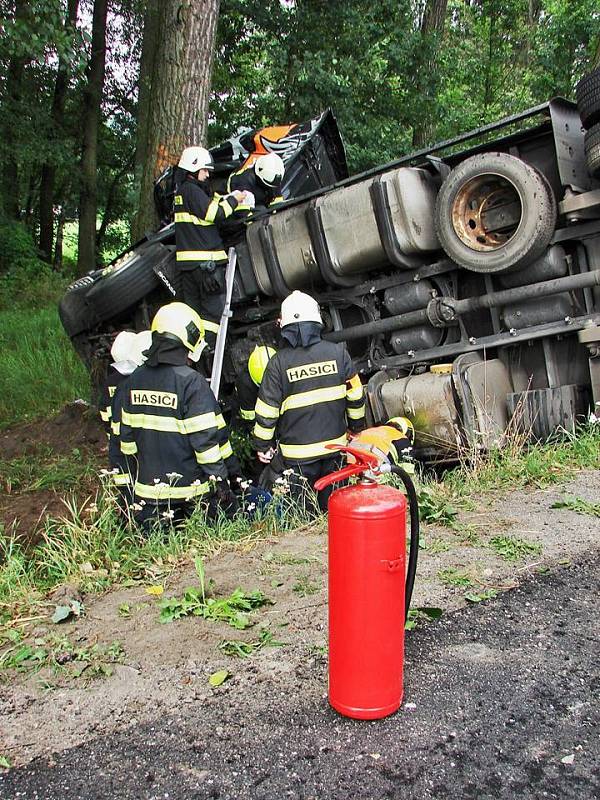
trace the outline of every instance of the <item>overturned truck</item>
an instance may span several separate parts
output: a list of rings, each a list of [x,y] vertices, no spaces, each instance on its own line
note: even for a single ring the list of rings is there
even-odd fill
[[[367,387],[368,415],[375,422],[400,414],[412,418],[417,432],[416,454],[427,460],[453,460],[462,448],[486,448],[500,443],[509,426],[543,440],[559,427],[570,429],[600,403],[600,103],[600,73],[591,73],[592,90],[580,93],[579,106],[560,98],[359,175],[346,177],[343,148],[331,113],[304,125],[304,135],[283,134],[276,142],[256,131],[248,139],[281,153],[286,163],[285,204],[253,217],[234,241],[238,258],[221,399],[228,404],[239,372],[256,342],[278,345],[277,318],[281,299],[298,287],[318,298],[325,322],[324,338],[346,342]],[[106,367],[111,341],[118,329],[146,327],[156,307],[172,298],[176,281],[173,226],[167,223],[102,271],[95,271],[70,286],[59,306],[64,327],[93,375],[100,376]],[[225,158],[221,147],[221,181],[250,151],[233,140]]]

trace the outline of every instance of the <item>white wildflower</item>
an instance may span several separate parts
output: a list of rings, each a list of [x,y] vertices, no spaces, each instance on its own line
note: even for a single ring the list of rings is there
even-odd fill
[[[179,479],[183,477],[183,475],[177,472],[169,472],[171,473],[166,473],[166,477],[170,480],[175,480]]]
[[[111,475],[112,473],[112,471],[105,469],[101,469],[99,473],[101,477],[106,477]]]
[[[169,510],[162,512],[161,516],[166,519],[170,520],[174,519],[175,514],[174,510],[170,509]]]
[[[155,485],[162,483],[160,482],[162,481],[158,478],[154,478],[153,481]]]
[[[288,476],[293,474],[294,470],[290,468],[285,470],[284,470],[282,474],[285,476]]]
[[[199,479],[197,479],[192,482],[191,486],[200,486],[202,483],[203,482]]]
[[[242,490],[246,490],[251,484],[251,481],[239,480],[239,485]]]
[[[247,511],[252,511],[256,509],[256,503],[249,503],[247,507]]]
[[[212,482],[216,482],[217,479],[215,475],[209,475],[208,480]]]
[[[132,510],[135,511],[140,511],[144,508],[143,507],[141,503],[134,502],[131,506]]]
[[[88,506],[88,511],[91,512],[96,512],[98,511],[98,507],[96,503],[93,503]]]

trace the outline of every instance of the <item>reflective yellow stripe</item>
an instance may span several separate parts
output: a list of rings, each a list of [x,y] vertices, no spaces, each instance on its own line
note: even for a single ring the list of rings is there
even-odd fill
[[[150,430],[162,432],[176,432],[182,434],[189,434],[205,430],[212,428],[216,428],[216,418],[213,411],[185,419],[178,419],[173,417],[145,414],[134,414],[123,410],[122,415],[122,422],[132,428]]]
[[[134,491],[136,495],[142,498],[151,499],[159,501],[161,500],[190,499],[204,494],[209,491],[209,485],[207,482],[192,486],[170,486],[164,483],[153,485],[149,485],[136,482],[134,487]]]
[[[274,428],[270,429],[262,426],[256,422],[253,431],[254,435],[258,438],[265,440],[269,440],[273,438],[274,432]]]
[[[135,455],[137,452],[137,446],[135,442],[126,442],[120,441],[120,447],[121,451],[126,455]]]
[[[225,260],[227,256],[224,250],[182,250],[177,252],[176,257],[176,261],[200,261]]]
[[[105,409],[99,411],[102,422],[108,423],[111,417],[111,409],[112,408],[108,407]]]
[[[355,420],[363,418],[365,415],[365,406],[363,405],[358,408],[347,408],[346,411],[347,417],[350,419]]]
[[[232,456],[233,452],[232,447],[229,441],[224,444],[220,446],[220,455],[223,460],[228,458]]]
[[[219,461],[221,457],[220,453],[220,449],[218,445],[214,445],[214,446],[204,451],[199,452],[195,452],[196,461],[200,464],[211,464],[215,463]]]
[[[348,442],[345,434],[342,436],[332,440],[303,445],[298,445],[284,444],[280,442],[280,449],[283,456],[287,458],[296,459],[304,459],[312,457],[317,457],[323,455],[333,455],[334,451],[328,450],[326,445],[344,445]]]
[[[111,422],[111,431],[115,436],[119,436],[120,434],[120,423],[118,422],[113,422],[115,421]]]
[[[266,403],[259,398],[256,402],[255,409],[256,414],[257,414],[268,419],[277,419],[280,414],[279,408],[270,405]]]
[[[359,375],[355,375],[345,384],[349,387],[346,392],[346,396],[348,400],[353,401],[357,401],[362,399],[363,395],[363,388]]]
[[[207,331],[218,335],[219,330],[221,325],[212,321],[201,318],[204,326],[205,332]]]
[[[327,387],[308,391],[295,394],[288,397],[283,401],[281,408],[281,413],[293,409],[316,405],[321,403],[344,399],[346,395],[346,390],[345,385],[337,385],[339,386]]]
[[[188,212],[181,211],[183,212],[176,212],[174,215],[174,219],[175,223],[186,223],[203,226],[209,226],[213,224],[212,222],[200,218]]]
[[[283,196],[279,195],[274,198],[269,204],[269,206],[272,206],[279,203],[284,202],[285,198]]]
[[[216,420],[217,428],[220,430],[226,427],[226,423],[222,414],[217,414],[216,416]]]
[[[206,213],[205,218],[210,224],[214,223],[215,218],[218,211],[219,205],[219,199],[215,197],[210,202]]]
[[[255,411],[253,410],[248,410],[240,408],[240,415],[242,419],[246,420],[251,421],[255,420]]]
[[[232,214],[234,210],[228,201],[228,198],[223,198],[219,204],[224,214],[225,218],[227,218]]]
[[[180,195],[175,195],[174,199],[174,203],[177,204],[183,204],[183,197]]]
[[[114,474],[114,484],[118,486],[127,485],[131,484],[131,479],[129,474],[126,473]]]

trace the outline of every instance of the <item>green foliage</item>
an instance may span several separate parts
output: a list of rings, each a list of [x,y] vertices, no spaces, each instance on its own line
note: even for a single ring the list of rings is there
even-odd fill
[[[514,562],[523,559],[530,555],[537,555],[541,553],[542,549],[541,545],[529,542],[519,537],[513,536],[497,536],[491,538],[489,544],[503,560]]]
[[[550,508],[557,509],[568,509],[580,514],[586,514],[597,517],[600,517],[600,503],[595,503],[587,501],[581,498],[576,497],[574,498],[566,498],[562,501],[558,501],[552,504]]]
[[[54,412],[66,403],[89,394],[89,380],[86,371],[61,327],[56,308],[52,307],[26,313],[18,310],[0,311],[0,350],[3,354],[0,375],[0,429],[17,421],[32,419]]]
[[[460,571],[454,568],[449,568],[438,571],[437,575],[444,585],[451,587],[466,587],[472,585],[473,582],[471,577],[466,572]]]
[[[405,630],[413,630],[418,626],[425,622],[435,621],[443,615],[443,609],[436,607],[419,607],[415,608],[411,608],[408,612],[405,624]]]
[[[258,638],[250,641],[236,640],[224,640],[219,644],[219,648],[227,655],[241,658],[245,658],[266,647],[277,647],[284,646],[284,643],[275,639],[273,633],[265,628],[260,630]]]
[[[487,601],[494,598],[498,595],[498,590],[491,588],[478,592],[469,592],[465,593],[464,598],[467,602],[474,603],[478,603]]]
[[[74,447],[69,455],[56,456],[50,447],[41,447],[34,453],[9,460],[0,460],[0,489],[8,494],[15,491],[22,492],[38,491],[45,489],[56,489],[67,491],[80,485],[81,481],[92,477],[95,473],[95,465],[89,454]]]
[[[424,522],[434,523],[450,527],[454,527],[457,523],[458,512],[445,494],[442,487],[438,484],[432,484],[428,485],[423,485],[418,492],[419,510],[420,520]]]
[[[237,629],[244,629],[254,624],[249,612],[270,602],[261,591],[257,590],[247,593],[237,587],[229,596],[222,598],[205,597],[204,587],[189,587],[181,597],[166,598],[159,603],[160,613],[160,622],[165,623],[179,619],[185,616],[196,616],[213,621],[222,621]]]
[[[45,637],[22,641],[17,630],[13,629],[11,633],[15,635],[10,646],[0,653],[0,670],[11,670],[28,673],[36,672],[43,668],[50,668],[55,676],[78,678],[85,674],[86,680],[98,677],[106,677],[112,674],[112,663],[123,663],[124,651],[120,642],[113,642],[109,645],[96,644],[89,646],[75,645],[67,636],[51,634]]]

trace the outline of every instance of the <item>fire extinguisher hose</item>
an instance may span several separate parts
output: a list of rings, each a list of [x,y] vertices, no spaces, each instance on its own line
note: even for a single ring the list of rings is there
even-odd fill
[[[414,586],[417,565],[419,544],[419,532],[420,528],[419,517],[418,497],[415,486],[410,476],[402,468],[392,465],[391,472],[399,477],[403,482],[408,500],[410,517],[410,546],[405,584],[405,620],[408,615]]]

